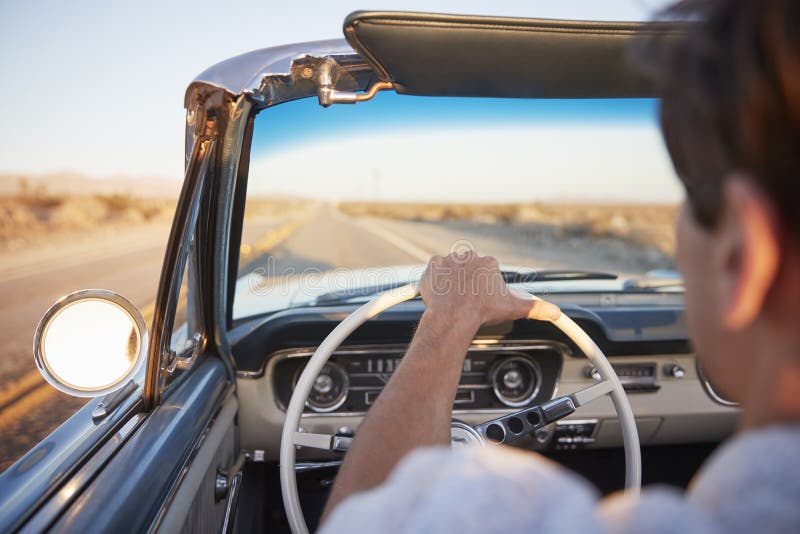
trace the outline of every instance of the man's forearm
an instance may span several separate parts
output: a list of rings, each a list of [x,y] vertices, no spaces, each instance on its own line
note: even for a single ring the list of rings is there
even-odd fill
[[[416,447],[449,444],[451,412],[466,352],[479,326],[476,322],[459,316],[426,311],[423,315],[417,331],[406,355],[358,429],[357,434],[340,470],[324,514],[325,518],[339,502],[352,494],[367,490],[381,484],[404,456]]]

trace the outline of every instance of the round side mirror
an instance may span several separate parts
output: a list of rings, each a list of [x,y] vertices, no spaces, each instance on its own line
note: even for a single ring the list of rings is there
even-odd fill
[[[121,388],[137,374],[145,360],[148,348],[147,328],[141,314],[135,306],[123,297],[111,291],[93,289],[75,292],[60,299],[45,314],[36,329],[33,345],[34,358],[39,371],[48,382],[62,392],[78,397],[93,397],[105,395]]]

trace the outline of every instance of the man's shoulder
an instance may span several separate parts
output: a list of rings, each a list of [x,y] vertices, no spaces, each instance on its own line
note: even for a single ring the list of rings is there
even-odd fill
[[[796,531],[800,524],[800,508],[797,504],[800,500],[800,424],[787,425],[776,425],[742,433],[721,446],[702,469],[693,482],[688,493],[689,502],[707,511],[728,532],[747,532],[757,530],[764,532]]]

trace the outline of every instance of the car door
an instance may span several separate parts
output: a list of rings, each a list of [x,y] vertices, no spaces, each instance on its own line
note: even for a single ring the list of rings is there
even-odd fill
[[[103,398],[93,400],[0,476],[0,531],[58,531],[125,532],[150,530],[204,532],[231,528],[243,457],[238,448],[235,420],[237,405],[231,368],[214,352],[207,329],[210,298],[204,298],[201,289],[209,287],[206,256],[214,250],[207,235],[210,195],[207,188],[209,165],[214,153],[214,141],[211,137],[194,135],[184,184],[167,248],[156,304],[148,361],[142,372],[123,388]]]

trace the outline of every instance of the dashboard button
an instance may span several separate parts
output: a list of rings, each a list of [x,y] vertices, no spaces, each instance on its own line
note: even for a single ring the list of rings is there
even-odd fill
[[[665,373],[669,376],[680,379],[685,377],[686,373],[685,369],[681,366],[677,364],[668,364],[665,368]]]

